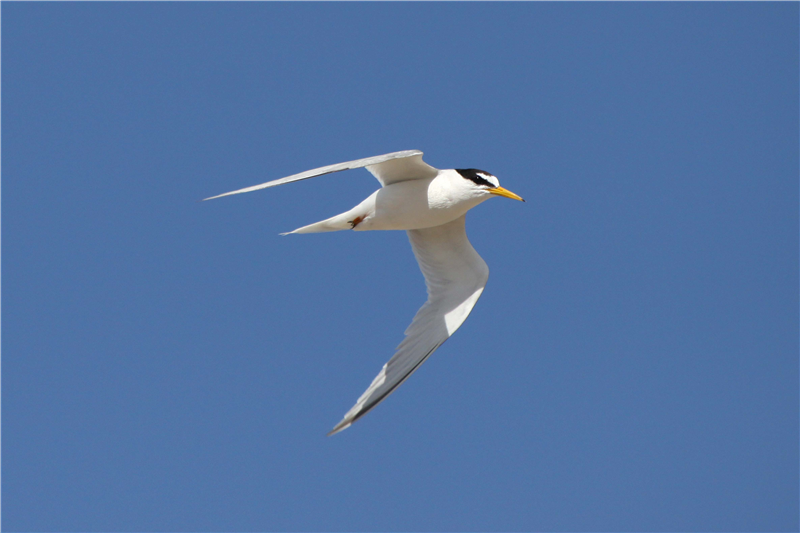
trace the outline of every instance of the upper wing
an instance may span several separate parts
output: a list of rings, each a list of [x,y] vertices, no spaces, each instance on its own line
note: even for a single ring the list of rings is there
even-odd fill
[[[423,152],[411,149],[411,151],[399,152],[385,156],[379,156],[377,159],[395,155],[396,157],[380,162],[365,164],[367,170],[376,177],[383,187],[398,182],[419,179],[432,178],[437,175],[438,170],[422,161]]]
[[[408,231],[409,240],[427,284],[428,300],[419,310],[405,333],[406,337],[369,387],[329,434],[333,434],[346,428],[383,400],[414,372],[430,355],[456,331],[468,316],[481,294],[488,278],[488,267],[468,241],[465,230],[465,215],[451,222],[437,227]]]
[[[204,199],[208,200],[230,195],[249,192],[318,176],[350,169],[365,167],[376,177],[383,186],[396,182],[431,177],[435,177],[438,170],[428,165],[422,161],[423,152],[416,150],[408,150],[321,167],[290,176],[211,197]]]

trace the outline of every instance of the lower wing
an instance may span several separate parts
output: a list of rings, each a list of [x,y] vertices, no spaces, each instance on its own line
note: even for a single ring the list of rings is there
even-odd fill
[[[428,300],[419,310],[405,333],[406,337],[369,387],[329,434],[334,434],[346,428],[381,402],[401,384],[444,342],[458,329],[470,313],[481,294],[488,278],[488,267],[468,241],[465,229],[465,215],[451,222],[437,227],[408,231],[409,240],[427,284]]]

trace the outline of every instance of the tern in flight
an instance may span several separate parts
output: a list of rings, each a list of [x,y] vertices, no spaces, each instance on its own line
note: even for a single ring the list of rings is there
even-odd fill
[[[283,235],[348,230],[405,230],[427,286],[428,299],[418,311],[391,359],[386,363],[367,389],[329,434],[334,434],[348,427],[382,401],[400,385],[440,346],[462,325],[482,293],[488,278],[488,266],[469,243],[465,230],[465,213],[494,195],[524,201],[521,197],[501,187],[497,178],[488,172],[476,169],[456,169],[438,170],[422,161],[422,151],[408,150],[323,167],[212,197],[205,200],[262,189],[350,169],[365,167],[383,186],[351,210],[325,220],[299,228]]]

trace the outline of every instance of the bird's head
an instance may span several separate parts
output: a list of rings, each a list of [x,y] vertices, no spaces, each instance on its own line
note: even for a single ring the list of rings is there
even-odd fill
[[[457,173],[467,181],[467,185],[475,195],[493,195],[505,197],[525,202],[523,198],[505,189],[499,185],[499,180],[493,175],[485,171],[477,169],[455,169]]]

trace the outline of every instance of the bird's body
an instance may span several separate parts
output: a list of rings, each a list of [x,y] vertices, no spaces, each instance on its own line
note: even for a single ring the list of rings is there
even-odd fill
[[[497,178],[486,172],[475,169],[435,169],[422,161],[422,152],[411,150],[327,166],[207,199],[261,189],[347,169],[366,167],[381,183],[382,187],[350,210],[325,220],[296,229],[288,234],[314,233],[352,229],[356,231],[381,230],[406,230],[414,253],[424,276],[428,290],[428,300],[417,313],[406,331],[406,338],[354,406],[334,428],[332,434],[348,427],[391,393],[421,365],[466,319],[480,296],[488,278],[488,267],[468,241],[464,225],[466,211],[495,195],[521,200],[519,196],[500,187]]]
[[[490,195],[476,195],[462,183],[466,181],[454,170],[440,170],[436,177],[392,183],[376,191],[359,204],[350,210],[325,220],[294,230],[289,234],[334,231],[352,229],[356,231],[379,230],[412,230],[438,226],[452,221],[465,214],[468,210],[491,197]]]

